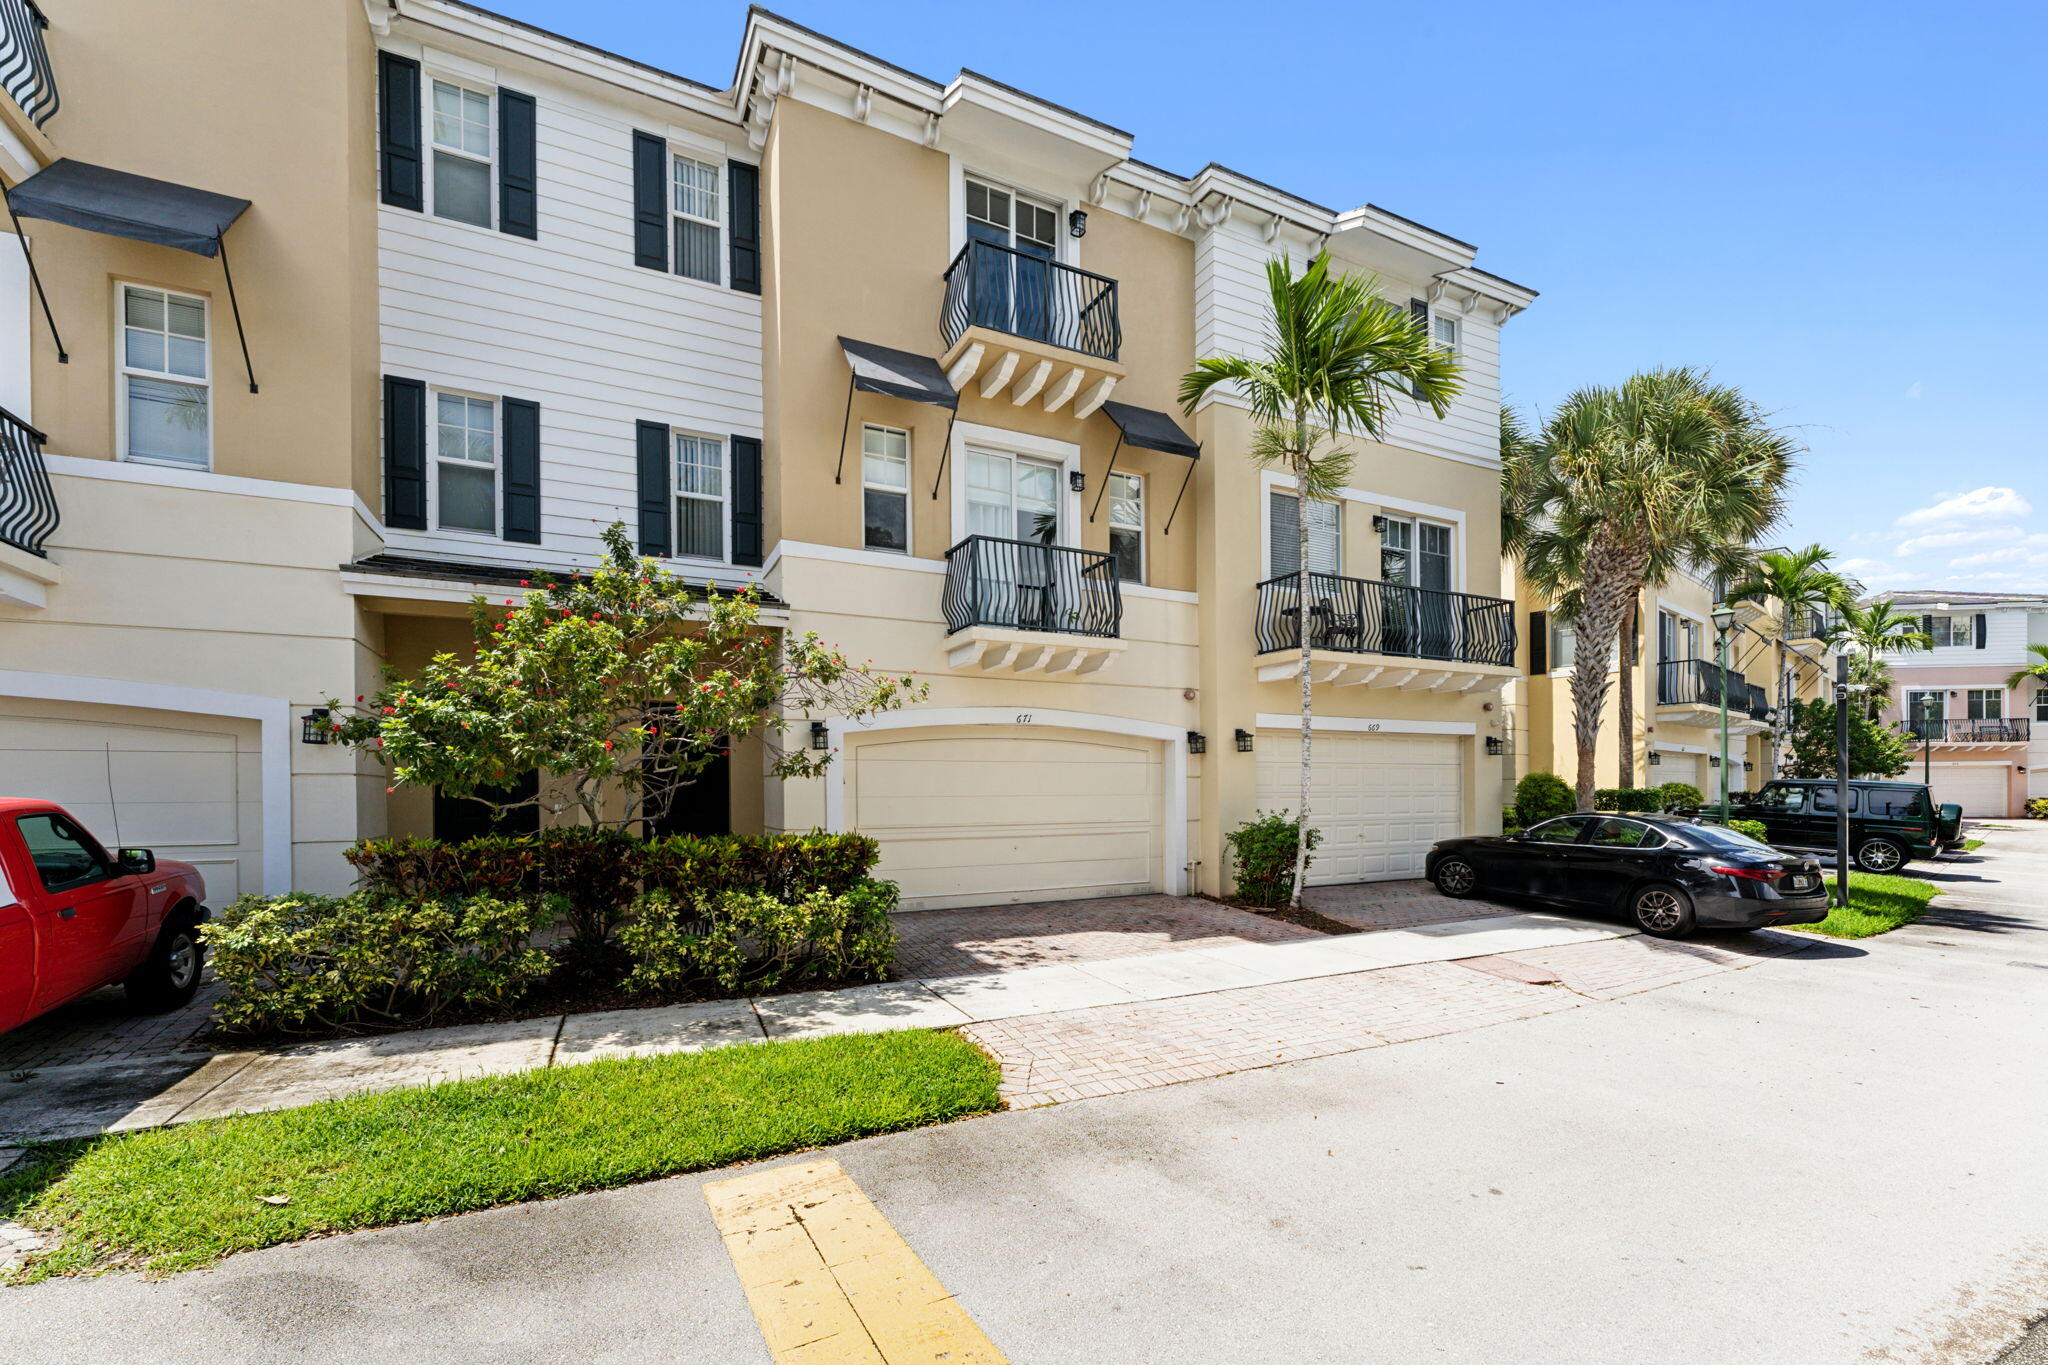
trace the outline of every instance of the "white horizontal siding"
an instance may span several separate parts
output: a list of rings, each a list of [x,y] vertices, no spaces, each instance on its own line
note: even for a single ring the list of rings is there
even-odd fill
[[[1929,651],[1892,656],[1893,669],[1979,668],[1992,667],[2015,669],[2035,661],[2028,653],[2029,629],[2028,611],[2009,609],[1986,611],[1986,648],[1980,649],[1969,646],[1941,646]],[[1961,607],[1944,613],[1905,611],[1911,615],[1946,615],[1972,618],[1977,613],[1972,609]]]
[[[599,550],[598,533],[612,521],[636,522],[635,422],[646,419],[722,437],[762,434],[761,309],[758,297],[633,265],[631,135],[689,121],[681,109],[661,118],[638,117],[552,81],[546,73],[500,69],[501,81],[536,98],[539,238],[533,241],[394,208],[379,208],[381,363],[385,373],[478,393],[531,399],[541,405],[541,546],[440,532],[388,531],[390,551],[505,563],[587,563]],[[741,146],[729,146],[732,158],[754,162]]]

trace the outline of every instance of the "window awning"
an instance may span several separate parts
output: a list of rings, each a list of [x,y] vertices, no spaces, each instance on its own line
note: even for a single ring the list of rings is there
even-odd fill
[[[944,407],[956,415],[960,396],[935,358],[841,336],[837,339],[851,371],[838,467],[835,471],[835,484],[841,481],[854,390],[869,392]]]
[[[20,224],[21,217],[42,220],[221,259],[247,371],[248,351],[224,243],[224,234],[251,205],[247,200],[64,158],[4,191],[6,204],[57,345],[60,362],[69,363]],[[258,391],[251,371],[250,392]]]
[[[1116,459],[1124,444],[1185,457],[1192,462],[1200,459],[1201,445],[1184,432],[1170,415],[1158,411],[1106,400],[1100,407],[1120,431],[1090,515],[1090,522],[1094,521],[1109,483]],[[1191,463],[1161,534],[1168,534],[1196,467]]]

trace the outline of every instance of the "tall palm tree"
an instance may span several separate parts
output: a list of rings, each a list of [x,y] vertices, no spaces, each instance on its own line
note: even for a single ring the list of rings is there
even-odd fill
[[[2028,646],[2029,653],[2037,660],[2009,675],[2006,684],[2008,690],[2023,690],[2030,679],[2038,684],[2038,694],[2048,694],[2048,644],[2035,643]]]
[[[1526,579],[1553,599],[1576,588],[1578,658],[1602,662],[1611,656],[1632,599],[1682,568],[1715,567],[1777,522],[1797,445],[1735,388],[1712,383],[1702,371],[1680,368],[1643,372],[1616,387],[1592,386],[1569,395],[1536,432],[1503,444],[1502,514],[1504,547],[1521,561]],[[1579,809],[1593,807],[1597,740],[1611,680],[1606,667],[1575,669],[1573,691]]]
[[[1313,633],[1309,628],[1309,503],[1333,500],[1349,478],[1353,455],[1342,443],[1348,433],[1383,439],[1387,415],[1399,404],[1420,404],[1442,417],[1459,388],[1457,360],[1436,346],[1408,312],[1380,296],[1378,278],[1333,274],[1328,252],[1321,252],[1297,275],[1287,256],[1268,262],[1267,352],[1262,358],[1224,356],[1201,359],[1181,380],[1180,399],[1188,414],[1211,392],[1230,386],[1259,424],[1250,457],[1261,466],[1282,468],[1295,478],[1299,588],[1297,621],[1301,726],[1298,837],[1291,903],[1299,908],[1308,854],[1312,743],[1311,652]]]
[[[1840,625],[1833,636],[1833,643],[1852,652],[1852,681],[1864,685],[1867,715],[1876,720],[1891,696],[1892,680],[1888,665],[1879,656],[1884,654],[1921,652],[1933,649],[1933,639],[1920,629],[1919,616],[1901,612],[1887,599],[1876,599],[1866,605],[1845,604]]]
[[[1781,614],[1781,626],[1775,641],[1777,667],[1775,678],[1784,678],[1788,653],[1787,640],[1808,613],[1837,613],[1852,600],[1852,587],[1842,575],[1829,568],[1832,553],[1817,543],[1800,549],[1767,551],[1756,556],[1743,574],[1738,575],[1727,595],[1728,602],[1777,600]],[[1779,764],[1783,727],[1772,735],[1771,774],[1775,775]],[[1789,707],[1789,697],[1777,696],[1776,703],[1782,710]]]

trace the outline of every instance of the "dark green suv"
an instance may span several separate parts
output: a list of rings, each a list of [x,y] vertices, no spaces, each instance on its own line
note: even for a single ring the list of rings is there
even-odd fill
[[[1935,806],[1929,788],[1920,784],[1868,780],[1849,782],[1849,824],[1851,857],[1859,869],[1878,874],[1895,872],[1914,858],[1930,858],[1961,843],[1961,806],[1953,804]],[[1733,817],[1763,823],[1769,843],[1777,847],[1832,851],[1836,842],[1838,789],[1835,780],[1781,779],[1769,783],[1747,801],[1734,805]]]

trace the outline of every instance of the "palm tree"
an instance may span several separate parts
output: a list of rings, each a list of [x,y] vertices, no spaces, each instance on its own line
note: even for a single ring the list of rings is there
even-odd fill
[[[2006,681],[2007,689],[2017,691],[2024,689],[2030,679],[2037,683],[2037,695],[2048,695],[2048,644],[2037,643],[2028,645],[2028,651],[2038,660],[2009,675]]]
[[[1777,678],[1784,677],[1788,652],[1787,639],[1807,613],[1836,613],[1852,600],[1852,588],[1843,576],[1827,567],[1832,557],[1831,552],[1816,543],[1799,550],[1771,550],[1757,556],[1726,594],[1728,602],[1777,600],[1781,614],[1781,626],[1776,639]],[[1782,729],[1772,734],[1772,775],[1778,769]],[[1789,707],[1790,697],[1777,697],[1779,707]]]
[[[1736,389],[1712,383],[1702,371],[1681,368],[1642,372],[1617,387],[1592,386],[1569,395],[1536,432],[1503,443],[1502,511],[1504,548],[1522,562],[1525,578],[1552,599],[1577,590],[1578,659],[1602,662],[1611,656],[1632,600],[1682,568],[1718,567],[1777,521],[1797,445]],[[1605,667],[1580,667],[1573,672],[1578,808],[1593,807],[1597,740],[1611,679]]]
[[[1409,313],[1380,296],[1377,278],[1332,274],[1328,252],[1321,252],[1297,275],[1287,257],[1268,262],[1268,352],[1261,358],[1226,356],[1201,359],[1181,380],[1180,399],[1188,414],[1213,390],[1232,385],[1259,425],[1250,456],[1259,466],[1282,468],[1295,478],[1299,564],[1297,621],[1301,726],[1299,831],[1291,904],[1299,908],[1308,853],[1311,771],[1311,632],[1305,607],[1309,599],[1309,503],[1332,500],[1349,479],[1353,454],[1340,443],[1348,432],[1382,440],[1386,417],[1397,403],[1417,403],[1443,417],[1458,388],[1458,362],[1436,346]]]
[[[1889,668],[1879,656],[1886,653],[1908,653],[1932,650],[1933,639],[1920,629],[1920,617],[1898,611],[1888,599],[1877,599],[1862,607],[1850,602],[1843,607],[1841,624],[1833,634],[1832,642],[1852,652],[1852,680],[1865,688],[1868,717],[1876,720],[1889,700],[1893,686]]]

